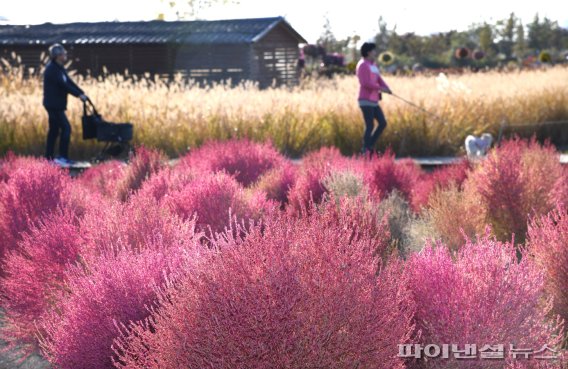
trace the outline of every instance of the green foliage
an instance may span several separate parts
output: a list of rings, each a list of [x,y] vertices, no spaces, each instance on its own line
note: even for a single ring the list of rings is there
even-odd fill
[[[452,31],[424,36],[411,33],[398,34],[396,27],[390,27],[384,18],[380,17],[378,21],[379,30],[374,39],[379,54],[389,51],[396,59],[396,69],[410,68],[417,63],[427,68],[439,68],[458,67],[479,68],[503,66],[513,61],[518,62],[523,60],[530,55],[537,57],[544,50],[550,53],[551,58],[550,62],[565,62],[561,56],[561,51],[568,49],[568,30],[559,26],[558,22],[536,15],[532,23],[525,26],[515,14],[511,13],[509,17],[492,23],[475,24],[463,31]],[[341,52],[349,57],[348,61],[358,59],[357,41],[359,36],[350,37],[344,40],[337,40],[333,34],[328,20],[320,41],[325,42],[327,50]],[[457,48],[465,48],[483,52],[483,59],[472,59],[473,53],[467,58],[456,58],[454,53]]]

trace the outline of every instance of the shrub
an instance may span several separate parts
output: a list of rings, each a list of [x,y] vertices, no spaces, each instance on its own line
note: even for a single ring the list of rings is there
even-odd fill
[[[554,298],[554,312],[560,315],[564,320],[568,322],[568,295],[567,291],[568,271],[568,215],[565,208],[559,207],[548,215],[533,219],[528,228],[528,239],[529,249],[534,256],[538,264],[542,267],[546,274],[546,285],[549,295]]]
[[[523,243],[526,234],[528,217],[532,214],[537,215],[543,215],[554,209],[555,205],[558,201],[565,202],[566,198],[554,198],[562,194],[561,185],[565,178],[562,167],[558,160],[558,154],[551,145],[540,146],[535,140],[527,141],[516,139],[502,143],[501,147],[491,152],[488,158],[471,174],[470,179],[475,186],[487,211],[487,216],[496,235],[502,240],[510,239],[511,235],[515,234],[516,239]]]
[[[118,325],[141,320],[149,315],[148,307],[154,303],[156,296],[156,287],[163,283],[169,274],[177,269],[183,259],[185,252],[182,248],[164,244],[159,240],[153,244],[146,244],[144,249],[136,252],[124,248],[118,252],[104,252],[84,266],[77,266],[68,270],[66,278],[67,282],[67,291],[60,297],[57,305],[40,325],[46,333],[41,339],[41,347],[44,355],[54,367],[65,369],[83,368],[88,369],[97,369],[114,368],[112,344],[114,339],[119,336]]]
[[[247,187],[253,184],[265,173],[282,165],[285,160],[283,156],[273,147],[271,143],[258,143],[248,140],[231,140],[229,141],[209,142],[182,159],[182,165],[202,170],[215,172],[220,171],[224,171],[234,176],[237,181],[244,186]]]
[[[327,175],[316,168],[303,168],[298,176],[296,181],[290,191],[288,197],[291,208],[298,210],[306,206],[312,201],[316,203],[322,202],[323,196],[329,192],[321,180]]]
[[[447,188],[453,184],[459,188],[461,188],[463,183],[467,179],[469,171],[472,169],[471,163],[466,160],[461,160],[459,163],[450,165],[437,169],[430,173],[424,172],[422,174],[418,179],[412,191],[412,206],[415,211],[418,212],[424,208],[428,203],[430,196],[434,191]]]
[[[8,152],[4,158],[0,158],[0,182],[7,182],[13,172],[19,167],[26,164],[26,162],[36,160],[32,158],[22,157],[17,156],[12,152]]]
[[[323,147],[317,151],[311,152],[304,156],[302,162],[302,166],[308,168],[317,168],[321,171],[325,171],[334,168],[344,167],[349,163],[349,159],[342,155],[340,151],[335,147]]]
[[[17,243],[25,232],[38,223],[41,218],[55,211],[62,202],[62,198],[69,187],[70,180],[61,169],[43,160],[26,159],[19,161],[20,165],[12,171],[8,180],[0,184],[0,235],[0,260],[3,260],[4,256],[8,250],[15,249]]]
[[[456,250],[463,245],[466,238],[473,238],[477,234],[483,233],[487,223],[486,209],[480,196],[472,186],[466,183],[465,188],[461,191],[457,186],[452,185],[446,189],[441,189],[437,190],[429,197],[429,201],[425,217],[435,230],[445,244],[452,250]]]
[[[172,193],[182,189],[198,177],[205,174],[195,170],[179,165],[172,168],[164,168],[144,182],[137,194],[141,197],[149,197],[161,202]],[[205,173],[206,175],[210,173]]]
[[[547,321],[547,314],[550,310],[550,300],[544,302],[544,274],[528,257],[518,261],[515,245],[508,243],[501,243],[484,236],[475,241],[468,241],[455,255],[455,261],[447,248],[442,243],[436,246],[428,245],[421,253],[413,255],[408,261],[405,268],[416,307],[414,319],[417,329],[421,331],[420,342],[424,344],[458,344],[462,349],[464,344],[476,344],[479,349],[486,344],[504,344],[507,358],[509,345],[539,349],[545,344],[554,348],[560,343],[560,337],[556,335],[562,329],[561,325]],[[421,361],[411,363],[418,367],[453,368],[503,368],[503,361],[475,360],[456,360],[451,355],[449,359],[431,359],[427,362]]]
[[[396,247],[402,257],[407,257],[411,253],[421,250],[428,238],[437,239],[436,234],[432,226],[414,213],[406,200],[402,198],[398,191],[394,190],[389,195],[377,205],[378,213],[380,217],[386,217],[389,227],[389,232],[391,236],[392,247]]]
[[[284,205],[289,202],[288,198],[289,192],[295,183],[298,171],[296,165],[288,162],[285,162],[282,166],[272,169],[259,178],[256,188],[265,193],[268,199],[276,201]]]
[[[186,219],[197,215],[197,230],[216,233],[221,232],[230,225],[232,217],[236,217],[238,221],[259,220],[265,212],[271,208],[270,204],[265,198],[264,194],[253,191],[245,191],[233,177],[223,173],[203,174],[178,191],[171,193],[166,202],[168,207],[175,213]]]
[[[332,172],[349,168],[354,163],[340,154],[339,149],[326,147],[319,150],[319,151],[308,154],[303,160],[294,185],[291,189],[288,195],[290,206],[298,211],[303,208],[309,206],[310,202],[318,203],[322,201],[323,197],[328,191],[323,182],[326,177]]]
[[[166,245],[182,245],[188,242],[192,242],[194,231],[192,221],[184,221],[154,199],[136,194],[126,203],[115,202],[104,208],[98,209],[87,214],[81,222],[80,227],[82,241],[81,252],[83,258],[96,257],[101,251],[126,249],[135,251],[143,249],[146,244],[152,244],[159,241]]]
[[[262,227],[253,227],[243,240],[231,240],[219,246],[220,250],[187,272],[174,286],[163,293],[162,304],[144,324],[138,324],[115,344],[117,352],[121,353],[117,366],[123,368],[267,368],[308,368],[323,367],[404,368],[398,354],[397,344],[407,342],[412,328],[409,323],[413,310],[405,290],[399,264],[395,262],[377,273],[377,259],[372,256],[373,242],[365,229],[345,227],[337,219],[337,206],[333,202],[323,211],[311,210],[299,217],[283,214],[267,220]]]
[[[78,176],[77,181],[89,190],[97,192],[104,196],[112,198],[116,198],[118,194],[117,191],[118,191],[117,187],[124,175],[125,171],[127,171],[127,167],[122,163],[118,161],[108,161],[94,166],[86,170]]]
[[[410,159],[405,159],[395,162],[394,155],[391,151],[387,151],[384,155],[369,161],[367,165],[368,166],[365,175],[365,181],[369,187],[372,196],[380,201],[388,196],[395,188],[407,201],[412,202],[412,192],[421,174],[420,168]]]
[[[121,181],[117,185],[117,196],[122,201],[126,201],[132,193],[137,191],[147,179],[160,170],[165,165],[166,158],[162,152],[141,147],[136,150],[136,153],[127,168]]]
[[[337,198],[346,197],[361,197],[366,198],[368,195],[368,190],[363,180],[363,176],[349,170],[344,171],[333,171],[323,179],[323,184],[325,188],[327,188],[332,195]]]
[[[56,301],[58,295],[64,288],[64,272],[69,263],[75,262],[78,257],[80,239],[78,227],[79,219],[69,212],[56,211],[48,218],[44,218],[36,225],[32,226],[28,233],[24,234],[16,250],[9,251],[4,266],[5,277],[1,280],[2,304],[5,314],[2,329],[2,339],[12,346],[19,344],[26,354],[30,354],[39,348],[36,338],[36,330],[37,324],[48,310],[52,308]]]

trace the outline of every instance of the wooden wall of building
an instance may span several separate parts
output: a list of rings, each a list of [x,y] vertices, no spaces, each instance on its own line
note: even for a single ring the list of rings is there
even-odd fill
[[[127,69],[130,74],[142,74],[146,73],[162,75],[168,75],[171,71],[171,67],[169,51],[167,45],[157,44],[111,45],[100,45],[76,45],[70,48],[69,53],[73,60],[73,68],[80,73],[87,73],[97,76],[103,74],[104,67],[108,73],[124,73]]]
[[[257,81],[261,88],[271,86],[272,84],[293,86],[298,83],[297,61],[299,56],[298,44],[295,38],[285,26],[280,24],[255,43],[231,44],[222,44],[180,45],[160,43],[152,44],[85,44],[65,45],[72,63],[71,68],[81,74],[102,75],[105,68],[107,73],[124,73],[127,69],[130,74],[141,75],[148,72],[152,75],[171,76],[176,73],[182,73],[185,77],[206,83],[231,79],[234,84],[244,80]],[[22,46],[0,46],[0,57],[9,57],[12,52],[17,53],[27,68],[40,69],[42,65],[40,54],[47,56],[47,46],[31,44]]]
[[[180,46],[176,49],[174,63],[174,73],[181,73],[188,78],[194,79],[200,82],[218,82],[230,79],[234,83],[250,79],[250,61],[249,52],[250,46],[247,44],[206,44],[202,45],[184,45]]]
[[[254,45],[253,52],[253,61],[256,65],[252,68],[255,70],[255,78],[259,83],[261,87],[269,86],[274,82],[278,85],[282,84],[292,86],[298,83],[298,77],[297,63],[299,56],[299,51],[297,42],[290,36],[289,32],[283,25],[279,25]]]

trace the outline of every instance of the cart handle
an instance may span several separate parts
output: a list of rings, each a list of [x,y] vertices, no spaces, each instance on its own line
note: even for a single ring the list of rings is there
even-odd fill
[[[87,114],[87,102],[91,107],[95,115],[99,116],[101,115],[97,112],[96,108],[93,103],[90,99],[91,98],[87,98],[84,102],[83,100],[83,110],[85,117]]]

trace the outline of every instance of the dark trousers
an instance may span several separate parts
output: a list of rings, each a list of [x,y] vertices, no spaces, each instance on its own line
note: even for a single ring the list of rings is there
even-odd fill
[[[55,143],[61,131],[59,147],[59,156],[63,158],[68,158],[68,153],[71,131],[71,127],[64,110],[48,110],[48,115],[49,127],[47,137],[46,151],[45,155],[47,159],[53,159],[54,155]]]
[[[378,106],[361,106],[365,123],[365,130],[363,142],[363,151],[373,151],[376,143],[378,139],[386,127],[387,123],[383,112],[381,108],[377,105]],[[377,120],[379,124],[375,130],[374,124],[374,120]]]

